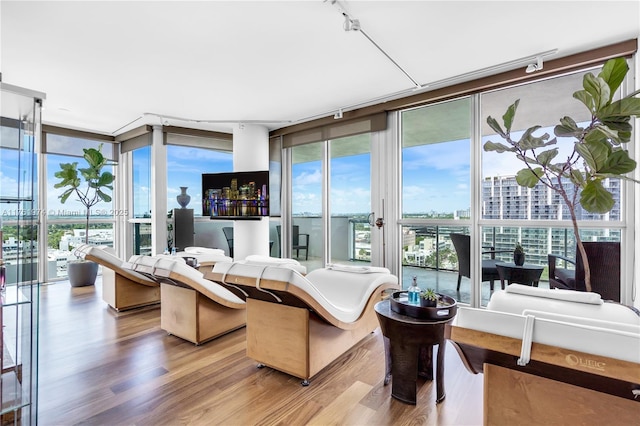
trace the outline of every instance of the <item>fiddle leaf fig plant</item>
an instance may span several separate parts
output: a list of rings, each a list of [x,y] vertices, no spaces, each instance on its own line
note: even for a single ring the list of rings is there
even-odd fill
[[[115,178],[113,174],[107,170],[101,170],[108,164],[108,160],[102,155],[102,143],[97,149],[93,148],[83,149],[87,167],[83,168],[78,168],[78,162],[68,163],[61,163],[59,171],[55,172],[54,176],[62,180],[55,184],[53,188],[65,188],[64,192],[58,196],[63,204],[68,200],[70,196],[75,194],[80,202],[85,206],[86,210],[85,243],[88,243],[89,224],[91,208],[101,201],[110,202],[112,198],[105,190],[113,190],[113,182]]]
[[[610,211],[615,203],[612,195],[602,183],[607,178],[636,181],[628,174],[636,169],[636,162],[629,155],[624,145],[630,142],[633,128],[631,118],[640,116],[640,99],[636,97],[640,91],[636,91],[616,101],[613,97],[621,85],[629,69],[624,58],[607,60],[598,76],[588,73],[583,77],[583,89],[575,92],[572,97],[582,103],[589,111],[590,119],[584,127],[568,116],[562,117],[554,129],[554,139],[547,133],[535,135],[542,126],[535,125],[525,130],[519,140],[512,138],[512,128],[519,103],[519,99],[508,107],[502,118],[502,125],[490,115],[486,122],[506,143],[488,141],[484,145],[484,151],[511,152],[526,165],[516,175],[516,181],[521,186],[531,188],[541,183],[559,194],[568,207],[579,252],[584,262],[586,291],[591,291],[590,269],[577,224],[576,210],[580,206],[589,212],[602,214]],[[559,153],[557,136],[564,138],[561,143],[571,143],[569,156],[558,158]]]

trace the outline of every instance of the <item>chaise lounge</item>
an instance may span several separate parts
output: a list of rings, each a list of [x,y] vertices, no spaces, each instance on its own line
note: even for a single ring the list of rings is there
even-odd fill
[[[125,263],[116,256],[112,248],[105,246],[96,246],[84,244],[76,248],[76,254],[87,260],[95,262],[103,266],[102,275],[102,292],[103,300],[111,307],[117,311],[121,311],[160,303],[160,287],[158,283],[148,277],[126,268]]]
[[[378,322],[373,307],[382,297],[385,290],[398,288],[398,279],[385,268],[330,265],[326,268],[315,270],[304,276],[287,264],[274,266],[266,263],[246,262],[217,263],[206,277],[240,291],[246,296],[247,308],[247,356],[256,360],[260,366],[265,365],[303,379],[302,385],[308,385],[311,378],[377,328]]]
[[[597,424],[614,420],[618,424],[635,424],[640,415],[640,317],[636,309],[616,303],[603,301],[599,294],[560,290],[541,289],[513,284],[506,289],[494,293],[486,309],[460,308],[447,333],[467,367],[473,373],[484,372],[484,424],[517,424],[528,418],[538,424]],[[588,410],[575,410],[570,407],[588,407]]]
[[[161,285],[161,328],[169,333],[198,345],[244,326],[246,321],[246,303],[220,284],[205,279],[200,271],[186,264],[183,258],[175,256],[133,256],[125,266],[152,278]]]

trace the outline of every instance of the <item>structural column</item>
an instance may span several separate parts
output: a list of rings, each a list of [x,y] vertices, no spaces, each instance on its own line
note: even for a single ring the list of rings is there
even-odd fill
[[[269,132],[265,126],[240,123],[234,126],[233,133],[233,163],[235,172],[256,171],[262,171],[269,170]],[[269,217],[264,217],[257,220],[235,220],[234,225],[234,260],[241,260],[253,254],[269,256]]]
[[[153,128],[151,150],[151,197],[152,255],[161,254],[167,246],[167,150],[164,141],[164,134],[161,125],[154,125]]]

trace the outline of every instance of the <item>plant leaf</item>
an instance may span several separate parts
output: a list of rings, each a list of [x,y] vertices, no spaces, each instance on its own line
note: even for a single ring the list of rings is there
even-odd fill
[[[541,152],[537,157],[538,163],[539,164],[543,166],[548,166],[551,161],[552,160],[557,156],[559,151],[557,147],[553,149]]]
[[[496,120],[490,116],[488,117],[487,118],[487,123],[492,130],[494,131],[503,138],[506,139],[508,136],[497,121],[498,120]]]
[[[599,110],[609,104],[611,93],[608,84],[602,78],[596,77],[591,73],[587,73],[583,78],[583,88],[592,96],[595,108],[595,110]]]
[[[510,133],[513,123],[517,109],[520,100],[518,98],[513,104],[508,107],[505,113],[502,118],[503,118],[503,122],[505,126],[507,134],[508,133]]]
[[[548,140],[550,136],[548,133],[544,133],[542,136],[536,137],[532,133],[540,129],[542,127],[538,125],[526,129],[524,133],[519,142],[520,149],[525,150],[529,150],[542,147],[546,145],[546,141]]]
[[[604,65],[602,70],[599,74],[599,77],[603,79],[608,85],[610,90],[611,96],[609,100],[610,102],[613,95],[620,86],[624,79],[629,69],[627,62],[624,58],[615,58],[607,61]]]
[[[583,129],[577,125],[577,123],[570,117],[566,116],[560,119],[560,124],[555,126],[554,130],[554,134],[559,137],[574,137],[579,138],[582,133]]]
[[[633,171],[636,167],[636,161],[630,158],[626,150],[619,149],[611,153],[608,157],[605,164],[602,168],[598,170],[598,173],[609,174],[625,174]]]
[[[640,98],[630,97],[626,97],[601,108],[595,114],[598,119],[603,122],[617,117],[638,116],[640,115]]]
[[[610,192],[605,189],[600,180],[593,180],[588,182],[582,189],[580,197],[580,203],[584,209],[590,212],[602,214],[609,212],[614,207],[615,202]]]
[[[590,111],[595,111],[595,102],[593,98],[590,93],[585,90],[581,90],[573,93],[573,97],[578,100],[586,106],[589,110]]]
[[[577,151],[583,158],[590,169],[597,171],[605,165],[611,149],[607,143],[599,142],[590,142],[588,143],[577,143],[575,146]]]
[[[495,151],[499,153],[507,152],[511,152],[515,151],[515,148],[507,146],[501,143],[496,143],[489,141],[487,141],[484,145],[483,147],[484,151]]]
[[[532,170],[528,168],[520,170],[516,175],[516,180],[519,185],[531,188],[535,187],[538,182],[539,182],[540,178],[543,174],[543,168],[536,168]]]

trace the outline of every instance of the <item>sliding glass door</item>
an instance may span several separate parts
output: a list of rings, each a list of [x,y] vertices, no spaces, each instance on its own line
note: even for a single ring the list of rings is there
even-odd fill
[[[371,263],[371,235],[369,221],[371,206],[371,134],[363,134],[327,141],[295,146],[291,148],[291,169],[292,191],[291,195],[292,217],[292,226],[287,233],[291,248],[291,256],[304,263],[309,270],[321,267],[328,263],[367,265]],[[325,228],[330,230],[324,233]]]

